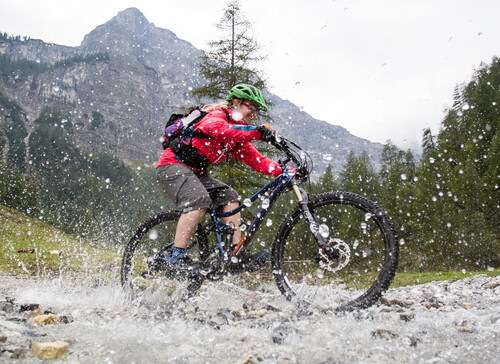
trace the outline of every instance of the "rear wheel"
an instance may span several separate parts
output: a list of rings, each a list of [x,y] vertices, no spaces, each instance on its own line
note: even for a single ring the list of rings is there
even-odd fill
[[[196,293],[203,281],[202,279],[194,280],[180,280],[167,278],[161,266],[153,263],[153,258],[161,249],[167,259],[171,254],[177,222],[181,213],[177,211],[164,211],[151,217],[141,224],[125,247],[121,268],[121,284],[132,296],[134,300],[156,304],[164,299],[173,295],[187,293],[191,295]],[[191,249],[188,254],[193,258],[204,258],[209,253],[205,243],[200,243]]]
[[[328,243],[328,249],[320,250],[309,225],[298,207],[289,214],[280,227],[273,244],[272,257],[273,274],[280,291],[289,299],[296,298],[302,301],[335,308],[337,310],[349,310],[369,307],[378,300],[391,283],[396,271],[399,254],[398,238],[390,218],[374,203],[359,195],[347,192],[335,191],[310,197],[308,207],[319,223],[319,231]]]

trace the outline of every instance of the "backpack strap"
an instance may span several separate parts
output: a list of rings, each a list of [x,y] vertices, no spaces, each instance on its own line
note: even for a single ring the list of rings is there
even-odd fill
[[[189,135],[190,138],[195,137],[195,138],[204,139],[209,139],[212,137],[200,131],[194,131],[193,133]],[[201,111],[206,114],[201,117],[194,120],[188,126],[188,127],[193,126],[193,129],[196,124],[197,124],[203,120],[203,119],[208,113]],[[226,116],[226,120],[229,124],[230,117],[229,113],[223,107],[222,111],[223,110]],[[186,138],[187,142],[188,138]]]

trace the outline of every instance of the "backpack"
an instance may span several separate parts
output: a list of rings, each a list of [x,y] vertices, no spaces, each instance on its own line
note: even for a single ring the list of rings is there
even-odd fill
[[[201,156],[192,144],[192,137],[207,139],[211,137],[201,132],[195,132],[194,126],[204,118],[208,113],[197,107],[192,109],[184,114],[172,114],[169,119],[165,128],[163,146],[164,149],[170,148],[175,154],[178,159],[184,163],[201,171],[206,173],[209,163],[208,158]],[[230,120],[229,114],[224,110],[228,121]]]
[[[172,114],[167,122],[165,127],[162,145],[163,145],[163,149],[169,148],[173,141],[181,137],[186,137],[194,135],[194,125],[202,119],[208,113],[197,107],[190,110],[184,114]]]

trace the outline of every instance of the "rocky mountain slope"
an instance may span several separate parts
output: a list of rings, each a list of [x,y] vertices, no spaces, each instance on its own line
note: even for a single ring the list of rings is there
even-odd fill
[[[85,36],[80,46],[70,47],[45,43],[41,40],[4,37],[0,38],[0,55],[7,56],[11,62],[28,61],[40,66],[38,70],[14,69],[0,69],[0,92],[20,105],[26,114],[26,125],[28,132],[33,129],[33,123],[43,108],[52,106],[63,110],[71,121],[75,141],[79,147],[91,152],[107,152],[127,159],[148,162],[156,161],[161,151],[160,139],[165,121],[171,113],[183,107],[197,104],[197,100],[189,95],[190,90],[202,84],[203,80],[198,73],[199,56],[203,53],[170,31],[156,27],[146,19],[138,9],[129,8],[95,29]],[[294,140],[310,152],[315,162],[317,176],[330,162],[335,172],[340,170],[350,150],[354,150],[357,154],[367,151],[376,165],[379,159],[382,145],[351,135],[346,129],[313,118],[290,102],[270,93],[265,93],[265,97],[274,104],[271,114],[275,121],[275,129],[281,134]],[[1,120],[9,122],[7,115]]]

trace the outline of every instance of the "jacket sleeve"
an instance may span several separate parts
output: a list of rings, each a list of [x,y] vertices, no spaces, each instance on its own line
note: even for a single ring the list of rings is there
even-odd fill
[[[208,135],[214,139],[225,144],[231,142],[235,143],[238,142],[243,143],[261,139],[260,132],[252,125],[232,125],[227,122],[227,118],[225,112],[220,109],[215,109],[206,116],[195,128],[196,130]]]
[[[256,171],[270,176],[277,177],[282,173],[282,169],[278,163],[262,155],[255,147],[255,146],[249,143],[245,143],[239,145],[234,151],[233,156],[239,161],[244,163]]]

